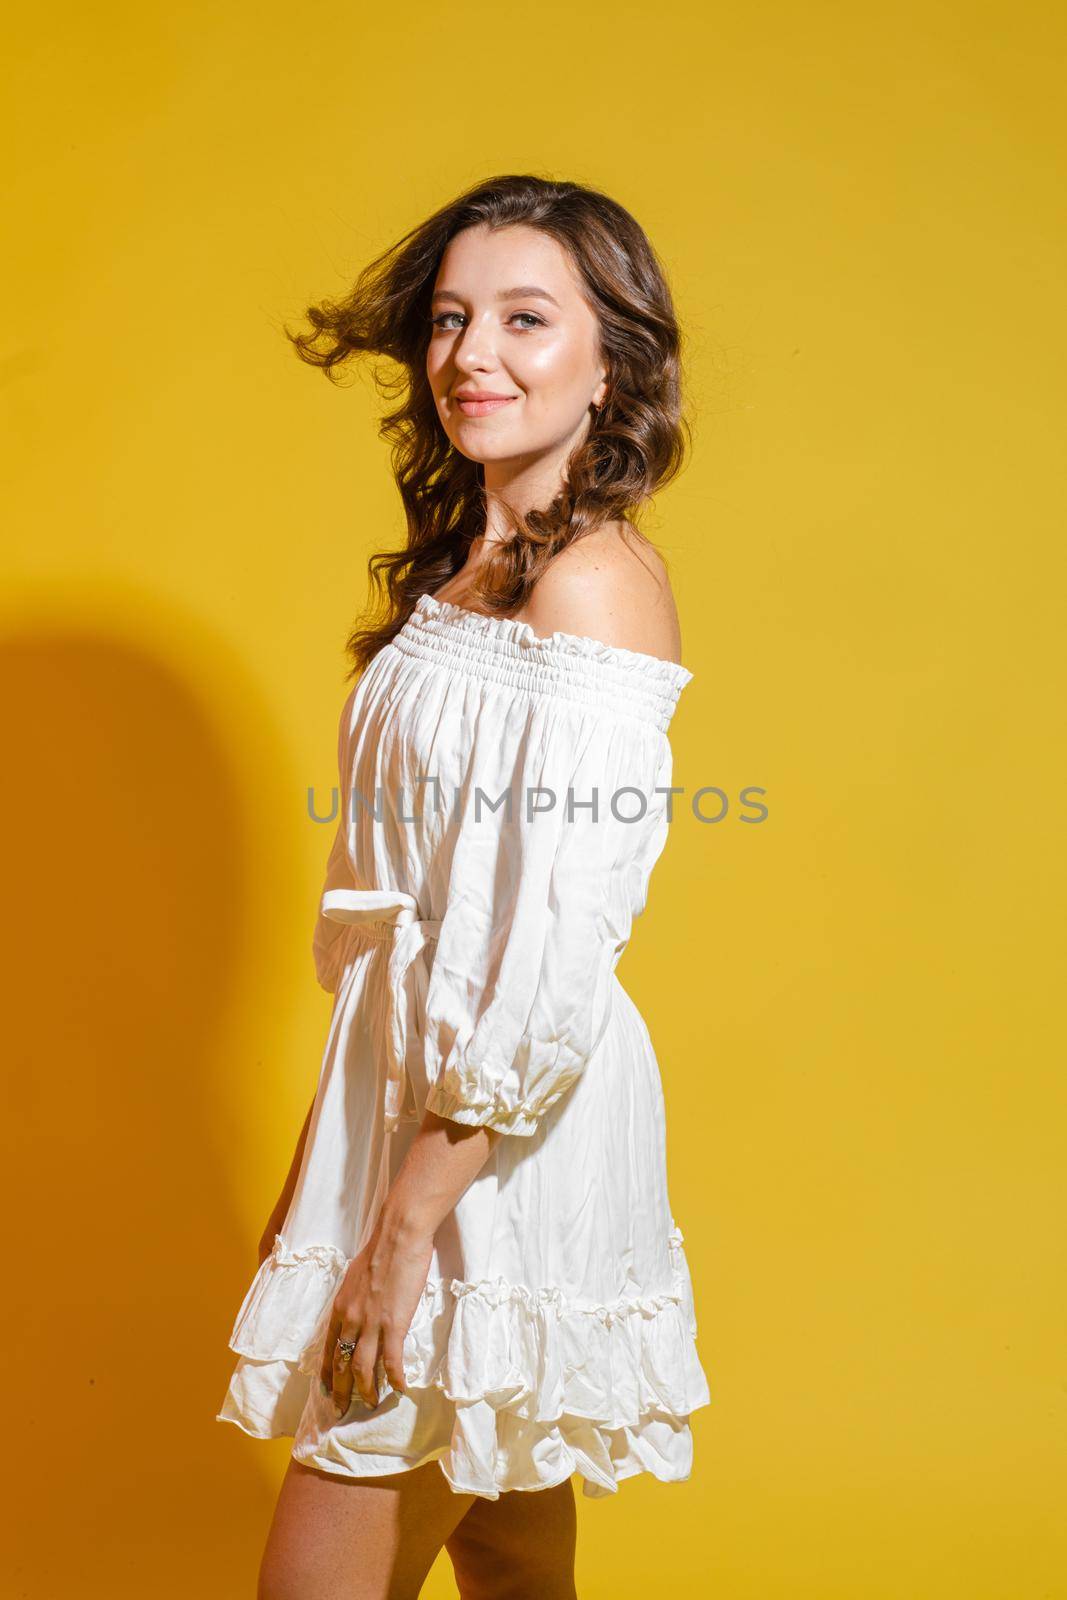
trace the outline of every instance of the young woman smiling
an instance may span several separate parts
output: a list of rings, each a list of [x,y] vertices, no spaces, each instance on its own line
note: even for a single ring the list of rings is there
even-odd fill
[[[462,1596],[574,1600],[575,1472],[593,1497],[642,1470],[673,1482],[691,1473],[690,1413],[711,1399],[696,1352],[691,1277],[667,1193],[663,1092],[648,1029],[614,973],[666,838],[672,755],[666,729],[690,673],[681,663],[678,620],[664,562],[630,519],[683,461],[678,329],[663,272],[638,222],[608,196],[572,183],[511,175],[486,181],[437,212],[366,269],[344,299],[312,307],[295,349],[329,375],[363,354],[391,363],[375,373],[395,407],[382,421],[409,527],[406,547],[370,559],[380,606],[348,639],[356,681],[341,710],[338,751],[342,804],[314,932],[315,971],[335,1004],[316,1093],[229,1344],[239,1358],[219,1415],[257,1436],[295,1439],[260,1568],[259,1600],[375,1600],[416,1595],[442,1546],[449,1552]]]

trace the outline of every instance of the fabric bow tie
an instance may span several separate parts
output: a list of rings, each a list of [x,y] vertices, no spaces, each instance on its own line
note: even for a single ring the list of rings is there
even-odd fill
[[[405,984],[407,970],[427,942],[437,937],[441,924],[439,920],[418,918],[415,897],[395,889],[339,889],[326,890],[321,901],[322,915],[339,922],[380,928],[390,942],[386,974],[387,999],[384,1050],[386,1065],[386,1081],[383,1111],[384,1127],[395,1132],[403,1106],[407,1075],[407,1010]]]

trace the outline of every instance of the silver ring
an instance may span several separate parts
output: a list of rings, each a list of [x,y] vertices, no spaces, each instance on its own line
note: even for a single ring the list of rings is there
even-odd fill
[[[341,1364],[347,1364],[350,1360],[359,1340],[346,1341],[339,1338],[336,1341],[336,1347],[341,1351]]]

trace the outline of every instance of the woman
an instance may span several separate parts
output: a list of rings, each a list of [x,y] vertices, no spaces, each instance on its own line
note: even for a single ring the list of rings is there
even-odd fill
[[[348,640],[359,676],[341,712],[338,750],[342,803],[313,941],[318,980],[336,997],[317,1092],[229,1344],[240,1357],[219,1416],[260,1437],[295,1436],[260,1573],[260,1600],[414,1596],[443,1545],[464,1595],[574,1596],[575,1471],[587,1495],[605,1495],[640,1470],[674,1481],[691,1472],[690,1412],[711,1398],[696,1352],[691,1280],[666,1188],[664,1107],[658,1065],[643,1020],[613,973],[667,834],[672,764],[666,728],[688,673],[664,564],[625,516],[678,471],[683,455],[677,328],[669,292],[644,232],[623,208],[594,190],[522,176],[487,180],[433,216],[367,269],[345,300],[312,308],[297,352],[330,374],[363,352],[398,364],[400,404],[383,422],[408,520],[407,548],[371,559],[389,617]]]

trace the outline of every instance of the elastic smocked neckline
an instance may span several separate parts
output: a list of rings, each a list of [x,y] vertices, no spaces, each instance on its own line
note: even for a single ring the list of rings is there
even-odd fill
[[[678,663],[594,639],[557,630],[550,635],[537,635],[529,623],[512,618],[498,618],[438,599],[426,592],[419,596],[410,615],[391,643],[399,653],[526,693],[545,693],[594,706],[608,713],[650,722],[666,733],[679,695],[694,674]]]
[[[610,666],[635,667],[682,690],[694,675],[678,661],[669,661],[663,656],[650,656],[642,650],[627,650],[624,645],[606,645],[601,638],[591,638],[586,634],[567,634],[557,627],[552,634],[535,634],[530,624],[512,616],[486,616],[485,611],[476,611],[448,600],[438,600],[431,594],[421,594],[413,607],[429,616],[442,616],[476,634],[484,634],[491,638],[514,638],[525,650],[538,651],[546,656],[562,651],[592,661],[603,661]]]
[[[447,617],[458,626],[496,638],[515,638],[526,649],[550,654],[561,651],[613,665],[638,667],[667,683],[676,684],[680,691],[694,675],[679,663],[624,647],[611,645],[591,637],[557,630],[549,635],[538,635],[529,623],[523,620],[491,616],[437,598],[425,591],[416,602],[415,610],[425,614]]]

